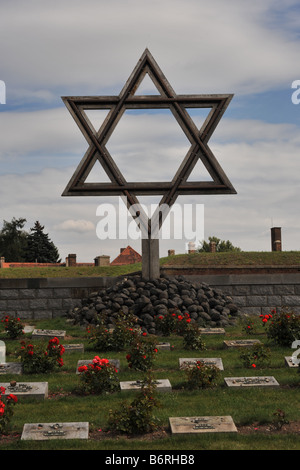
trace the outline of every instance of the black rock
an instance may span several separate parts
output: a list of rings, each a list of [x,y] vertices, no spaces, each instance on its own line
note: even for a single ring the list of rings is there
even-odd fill
[[[189,313],[192,321],[204,327],[217,327],[229,325],[233,325],[240,313],[232,298],[224,294],[219,289],[215,289],[205,283],[199,283],[191,282],[182,276],[170,279],[165,276],[151,281],[143,279],[138,275],[133,275],[118,282],[113,286],[93,293],[87,298],[82,299],[81,306],[69,311],[68,315],[72,323],[81,325],[96,324],[99,318],[105,319],[106,323],[112,326],[121,310],[124,314],[133,313],[138,317],[137,321],[142,330],[151,334],[156,334],[155,325],[155,316],[164,315],[171,311],[180,314]]]

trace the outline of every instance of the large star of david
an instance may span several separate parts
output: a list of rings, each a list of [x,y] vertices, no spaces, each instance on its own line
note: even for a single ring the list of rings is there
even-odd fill
[[[62,97],[63,101],[88,142],[89,146],[84,156],[63,193],[62,196],[99,196],[118,195],[126,198],[128,210],[134,205],[139,204],[138,196],[147,195],[163,195],[158,206],[171,207],[179,195],[235,194],[236,192],[208,145],[209,140],[232,98],[233,94],[203,95],[177,95],[172,88],[148,49],[146,49],[137,64],[122,90],[119,96],[110,96]],[[106,145],[116,126],[126,109],[156,109],[158,108],[169,108],[191,144],[172,180],[164,182],[130,182],[126,180],[107,149]],[[91,183],[85,181],[98,159],[112,183]],[[102,109],[109,110],[108,115],[97,132],[92,125],[84,111]],[[187,181],[194,167],[199,159],[211,176],[211,181]],[[147,73],[160,93],[157,95],[135,95],[135,93]],[[202,127],[198,129],[187,110],[189,108],[209,108],[210,111]],[[141,208],[140,218],[148,229],[151,223]],[[161,216],[158,223],[160,228],[163,221]],[[156,218],[154,213],[152,221]]]

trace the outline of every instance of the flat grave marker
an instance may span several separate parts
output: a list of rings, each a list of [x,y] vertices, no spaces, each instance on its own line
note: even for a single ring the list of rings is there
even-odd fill
[[[84,351],[84,344],[80,343],[78,344],[63,344],[63,346],[65,349],[65,353],[72,352],[78,352],[83,353]]]
[[[285,364],[287,367],[296,368],[294,367],[299,367],[299,364],[297,364],[294,362],[293,361],[293,357],[291,356],[287,356],[289,357],[285,357]]]
[[[216,366],[219,370],[224,370],[223,364],[221,358],[179,358],[179,365],[180,369],[186,368],[192,365],[196,364],[197,360],[202,362],[206,365],[212,365]]]
[[[23,333],[25,334],[32,333],[34,331],[35,327],[30,325],[25,325],[23,329]]]
[[[235,425],[231,416],[197,416],[195,417],[170,417],[169,420],[170,425],[172,434],[190,434],[228,432],[237,432],[237,429]]]
[[[24,424],[23,431],[21,436],[21,440],[39,440],[62,439],[88,439],[89,427],[89,422],[65,422],[63,423],[30,423]]]
[[[0,375],[7,374],[22,374],[22,365],[21,363],[11,362],[7,362],[9,363],[1,364],[0,365]]]
[[[255,344],[260,344],[261,342],[260,340],[254,339],[249,340],[243,339],[245,340],[225,340],[223,343],[226,348],[237,347],[250,347],[254,345]]]
[[[225,334],[225,329],[223,328],[212,328],[206,327],[208,328],[199,328],[200,333],[203,334],[216,334],[221,335]]]
[[[0,340],[0,364],[5,364],[6,362],[6,346],[4,342],[5,341]]]
[[[12,381],[9,383],[0,383],[0,386],[4,387],[5,391],[4,395],[8,395],[11,393],[22,399],[31,398],[42,400],[46,399],[48,396],[48,382],[20,382]]]
[[[92,364],[93,363],[93,359],[85,359],[83,360],[79,360],[77,363],[76,374],[80,374],[80,372],[78,370],[78,368],[84,365]],[[114,365],[114,366],[119,373],[120,370],[120,360],[116,359],[108,359],[110,364]]]
[[[59,339],[64,339],[66,332],[67,331],[61,330],[39,329],[34,329],[32,333],[32,339],[52,339],[55,337],[57,337]]]
[[[126,381],[120,382],[120,385],[121,391],[136,390],[140,390],[142,385],[142,381],[136,380],[138,381]],[[170,392],[172,391],[172,387],[170,381],[167,379],[159,379],[153,382],[156,386],[156,390],[159,392]]]
[[[225,384],[229,387],[275,387],[279,386],[279,384],[273,376],[261,376],[257,377],[256,376],[252,377],[230,377],[224,378],[224,380]]]
[[[157,349],[162,350],[170,350],[170,343],[166,342],[161,342],[157,344],[156,347]]]

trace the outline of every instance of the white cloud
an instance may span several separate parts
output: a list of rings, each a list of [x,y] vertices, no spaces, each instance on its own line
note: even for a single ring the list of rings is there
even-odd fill
[[[15,90],[27,88],[31,91],[55,89],[65,94],[89,90],[100,93],[103,89],[114,87],[117,93],[145,48],[149,48],[177,92],[199,91],[199,86],[205,92],[256,92],[282,84],[298,73],[298,51],[297,36],[289,33],[290,22],[271,21],[273,11],[282,16],[295,2],[256,1],[245,3],[238,0],[212,0],[208,2],[196,0],[168,0],[164,1],[128,0],[125,5],[123,0],[109,2],[90,0],[85,2],[73,1],[71,8],[68,0],[57,0],[47,4],[32,0],[25,2],[11,2],[1,6],[1,64],[8,86]]]
[[[10,220],[14,217],[26,217],[30,228],[38,219],[59,249],[62,257],[76,252],[80,261],[89,261],[99,254],[117,256],[120,246],[130,244],[140,252],[140,241],[97,240],[96,231],[96,207],[111,198],[61,198],[62,193],[89,145],[61,101],[61,95],[102,95],[119,93],[145,48],[148,47],[172,86],[177,93],[233,93],[237,96],[278,89],[287,89],[290,98],[292,81],[299,78],[298,2],[273,0],[242,2],[238,0],[174,0],[158,1],[135,0],[106,2],[97,0],[78,1],[54,0],[48,4],[34,0],[16,2],[1,2],[0,36],[1,78],[6,83],[7,105],[0,108],[0,197],[1,219]],[[237,190],[238,195],[178,198],[183,202],[205,203],[205,234],[228,239],[244,249],[270,249],[269,228],[272,218],[276,225],[283,225],[283,249],[299,249],[299,174],[300,132],[297,123],[281,121],[279,108],[277,124],[271,124],[274,108],[264,110],[270,121],[248,119],[247,112],[240,110],[241,120],[222,118],[209,144],[217,159]],[[164,116],[148,117],[132,116],[121,120],[108,144],[109,150],[120,166],[125,165],[131,180],[170,179],[186,152],[186,138]],[[177,252],[184,251],[183,241],[161,241],[161,256],[167,255],[167,249],[175,248]]]
[[[61,230],[71,232],[78,232],[83,233],[91,231],[95,231],[95,226],[92,222],[85,220],[76,220],[68,219],[57,225],[55,227],[56,230]]]
[[[51,158],[66,154],[77,155],[86,150],[87,143],[68,112],[65,108],[58,108],[56,109],[48,109],[41,111],[17,112],[0,112],[1,143],[0,152],[0,159],[7,165],[9,157],[12,163],[11,169],[15,172],[14,163],[17,157],[21,158],[18,163],[22,164],[22,158],[24,158],[24,168],[26,168],[26,157],[34,154],[36,167],[39,168],[47,166],[61,166],[61,162],[53,161],[51,165]],[[34,170],[34,167],[30,168],[27,167],[26,172]],[[66,159],[62,165],[66,166]]]

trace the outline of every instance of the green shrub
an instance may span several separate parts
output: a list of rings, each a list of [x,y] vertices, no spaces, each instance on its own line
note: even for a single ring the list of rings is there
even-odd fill
[[[154,409],[161,405],[156,396],[156,386],[150,372],[146,379],[142,382],[141,389],[136,395],[135,399],[128,405],[124,404],[123,403],[119,410],[114,411],[110,410],[109,421],[109,426],[111,430],[129,434],[141,434],[154,431],[158,427],[159,422],[153,414]]]
[[[156,328],[159,333],[164,336],[170,336],[171,334],[175,334],[182,335],[184,332],[187,326],[191,321],[189,313],[187,312],[183,314],[178,310],[171,309],[165,314],[160,314],[155,317]]]
[[[23,335],[23,330],[24,326],[21,322],[20,318],[16,317],[12,317],[8,315],[6,315],[4,319],[0,321],[4,324],[4,326],[5,330],[9,338],[14,339],[15,339]]]
[[[115,321],[114,328],[110,329],[107,326],[106,318],[99,319],[99,323],[95,326],[89,326],[87,329],[89,336],[89,342],[93,344],[92,348],[98,351],[122,351],[130,344],[133,338],[142,332],[135,326],[136,318],[131,315],[124,315],[121,311]]]
[[[281,429],[285,424],[289,424],[289,420],[286,417],[286,415],[284,411],[280,409],[277,409],[273,414],[274,417],[272,423],[273,421],[273,424],[277,430],[281,430]]]
[[[220,370],[214,365],[207,365],[201,361],[196,361],[196,363],[187,367],[185,371],[187,376],[187,379],[183,387],[191,390],[202,389],[211,387],[215,385],[214,382],[218,378],[220,374]]]
[[[59,338],[55,337],[52,339],[50,339],[47,346],[43,343],[34,344],[21,341],[21,351],[20,351],[22,367],[25,374],[40,373],[48,373],[53,371],[57,367],[62,367],[63,365],[62,355],[66,349],[59,342]]]
[[[17,403],[18,399],[17,398],[14,394],[10,394],[5,397],[6,398],[1,397],[1,395],[4,395],[6,390],[5,387],[0,386],[0,390],[0,436],[8,431],[11,419],[13,415],[13,406]]]
[[[93,393],[97,394],[108,393],[112,393],[119,390],[119,386],[118,373],[116,369],[113,364],[109,363],[109,359],[102,359],[98,357],[100,356],[95,356],[92,362],[87,365],[80,366],[78,370],[80,374],[81,387],[79,387],[79,392],[86,394]]]
[[[130,347],[126,356],[128,363],[128,367],[135,370],[142,371],[147,371],[151,369],[157,354],[158,350],[156,347],[156,341],[154,338],[143,336],[145,333],[140,337],[136,337],[131,343]]]
[[[248,318],[246,318],[243,322],[242,327],[243,331],[248,335],[253,335],[255,332],[256,334],[256,327],[255,322]]]
[[[267,365],[269,362],[271,353],[270,349],[263,344],[258,343],[254,344],[245,350],[240,354],[240,359],[242,360],[244,367],[250,368],[251,367],[255,368],[256,367],[261,367]]]
[[[281,346],[287,346],[291,347],[293,341],[300,339],[300,316],[293,313],[288,313],[283,311],[280,313],[273,311],[272,317],[268,320],[267,325],[267,337],[271,340],[277,344]]]
[[[184,349],[189,350],[205,350],[206,348],[205,344],[201,335],[198,327],[192,324],[189,324],[186,328],[183,334],[183,343]]]

